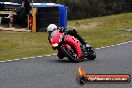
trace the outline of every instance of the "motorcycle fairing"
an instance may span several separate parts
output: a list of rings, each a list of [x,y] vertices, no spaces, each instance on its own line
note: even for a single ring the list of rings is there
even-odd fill
[[[82,51],[80,45],[81,45],[79,41],[79,40],[74,37],[70,35],[66,35],[64,39],[64,41],[69,43],[75,47],[78,57],[79,58],[83,57],[82,56]]]

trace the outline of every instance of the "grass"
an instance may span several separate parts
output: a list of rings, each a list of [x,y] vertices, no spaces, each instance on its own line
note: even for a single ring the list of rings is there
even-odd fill
[[[13,34],[0,34],[0,60],[11,59],[26,57],[40,55],[44,55],[49,53],[53,53],[53,51],[50,46],[47,40],[47,33],[25,33],[17,34],[11,33]]]
[[[96,47],[100,47],[104,46],[118,43],[130,40],[132,40],[132,33],[127,32],[117,31],[117,29],[132,29],[132,13],[126,13],[124,14],[114,15],[110,16],[94,18],[90,19],[79,20],[69,21],[68,24],[69,27],[77,28],[78,31],[83,38],[96,48]],[[39,32],[41,33],[0,33],[0,60],[15,59],[20,58],[33,56],[44,55],[54,53],[56,53],[56,51],[53,51],[47,39],[47,33]]]
[[[130,40],[132,40],[132,33],[127,32],[117,31],[117,29],[132,29],[132,13],[127,13],[123,14],[120,14],[111,16],[101,17],[90,19],[80,20],[70,21],[68,24],[72,27],[78,29],[78,30],[81,35],[82,36],[91,44],[95,47],[99,47],[109,45],[118,43]]]

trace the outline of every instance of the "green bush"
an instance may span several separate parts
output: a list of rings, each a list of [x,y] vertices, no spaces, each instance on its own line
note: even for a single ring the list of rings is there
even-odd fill
[[[68,19],[79,19],[88,18],[100,16],[110,15],[115,14],[127,12],[131,12],[132,10],[132,0],[34,0],[34,2],[52,2],[66,4],[64,5],[68,6]],[[4,0],[7,1],[11,1],[18,2],[18,0]],[[30,2],[33,0],[29,0]]]

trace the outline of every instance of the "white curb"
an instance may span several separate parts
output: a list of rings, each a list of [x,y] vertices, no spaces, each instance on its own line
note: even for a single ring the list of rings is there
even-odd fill
[[[48,56],[52,56],[50,55],[44,55],[48,57]]]
[[[5,63],[7,61],[0,61],[0,63]]]
[[[21,59],[19,59],[14,59],[14,61],[17,61]]]
[[[37,58],[35,57],[28,57],[31,59]]]
[[[51,54],[54,55],[58,55],[56,54]]]
[[[39,58],[44,57],[42,56],[36,56]]]
[[[30,59],[28,58],[21,58],[24,60]]]
[[[7,62],[12,62],[14,60],[7,60]]]

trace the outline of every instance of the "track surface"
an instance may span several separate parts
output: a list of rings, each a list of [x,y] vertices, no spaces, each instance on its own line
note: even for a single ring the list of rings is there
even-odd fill
[[[78,63],[70,63],[68,60],[60,61],[57,60],[57,56],[53,56],[40,58],[25,60],[16,61],[12,62],[0,63],[0,88],[81,88],[79,87],[88,88],[132,88],[132,83],[128,84],[87,84],[83,86],[81,86],[77,84],[75,79],[78,67],[81,66],[85,69],[87,73],[102,74],[118,74],[116,73],[128,74],[132,75],[132,43],[128,43],[123,45],[117,46],[112,47],[98,50],[96,50],[97,55],[97,59],[94,61],[85,61]]]

